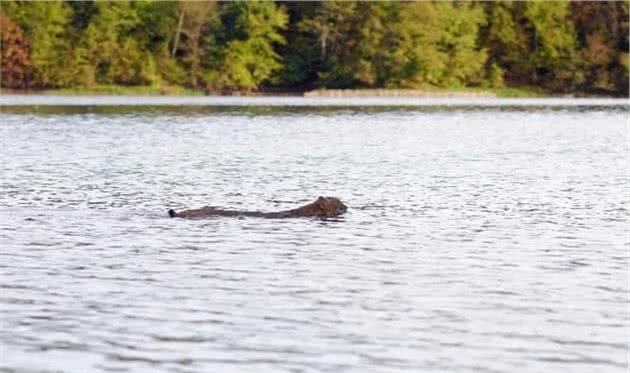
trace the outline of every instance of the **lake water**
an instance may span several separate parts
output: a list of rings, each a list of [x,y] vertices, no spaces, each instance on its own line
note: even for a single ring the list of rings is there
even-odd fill
[[[627,101],[481,101],[426,105],[386,100],[339,106],[332,100],[282,106],[296,99],[274,98],[256,102],[180,102],[181,106],[154,106],[150,99],[141,106],[106,106],[125,102],[104,101],[84,103],[91,106],[47,106],[46,100],[1,97],[0,102],[5,105],[0,114],[2,172],[0,203],[0,372],[623,372],[628,372],[630,343],[629,108]],[[332,221],[301,219],[215,218],[195,221],[167,218],[167,210],[211,206],[268,211],[289,209],[311,201],[320,195],[338,196],[350,207],[345,217]]]

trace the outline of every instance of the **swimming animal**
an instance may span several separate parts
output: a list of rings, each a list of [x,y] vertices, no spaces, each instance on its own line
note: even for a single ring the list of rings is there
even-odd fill
[[[301,207],[295,209],[276,212],[242,211],[238,210],[228,210],[212,207],[205,207],[197,209],[184,210],[179,212],[170,209],[168,213],[170,217],[175,217],[192,219],[216,216],[228,216],[237,217],[241,216],[269,218],[284,218],[307,217],[330,218],[339,216],[347,211],[347,207],[339,198],[333,197],[327,197],[319,196],[316,201]]]

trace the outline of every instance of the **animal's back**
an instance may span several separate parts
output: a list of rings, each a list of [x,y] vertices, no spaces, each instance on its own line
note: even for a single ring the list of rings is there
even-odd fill
[[[306,205],[295,209],[276,212],[267,213],[256,211],[227,210],[211,207],[205,207],[197,209],[193,209],[177,212],[171,208],[168,212],[170,217],[176,217],[193,219],[214,216],[246,216],[253,217],[276,218],[305,217],[315,217],[326,218],[339,216],[347,211],[347,207],[338,197],[320,197],[312,203]]]

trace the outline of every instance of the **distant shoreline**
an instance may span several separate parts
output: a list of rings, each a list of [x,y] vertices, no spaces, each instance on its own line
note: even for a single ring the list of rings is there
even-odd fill
[[[328,89],[326,90],[319,90],[307,91],[303,93],[303,97],[408,97],[431,98],[474,98],[481,97],[494,98],[498,97],[497,93],[489,90],[475,90],[468,91],[446,90],[431,91],[423,90],[399,89]]]
[[[141,86],[134,87],[118,86],[99,86],[89,90],[84,88],[68,89],[24,90],[0,89],[0,95],[10,96],[15,95],[74,96],[171,96],[175,97],[184,96],[247,97],[262,97],[275,96],[321,98],[350,98],[354,97],[409,98],[628,98],[627,96],[599,95],[579,93],[567,94],[554,94],[534,88],[527,87],[495,89],[472,88],[450,89],[322,89],[303,91],[277,90],[273,89],[249,92],[243,91],[206,91],[190,89],[179,87],[163,87]]]
[[[48,107],[137,107],[147,106],[176,108],[174,110],[188,110],[192,107],[255,107],[267,109],[287,107],[296,108],[332,108],[369,107],[376,108],[409,107],[556,107],[601,106],[630,107],[630,101],[626,98],[585,98],[539,97],[517,98],[473,97],[440,97],[434,98],[420,97],[337,97],[239,96],[128,96],[114,95],[82,96],[56,95],[0,95],[0,108],[5,109],[11,107],[28,107],[43,110]]]

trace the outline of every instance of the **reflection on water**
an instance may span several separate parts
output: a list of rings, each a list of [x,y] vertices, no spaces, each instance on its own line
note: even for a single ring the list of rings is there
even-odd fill
[[[470,371],[507,372],[626,372],[628,367],[629,298],[628,251],[628,106],[613,107],[497,108],[347,108],[301,109],[229,108],[135,109],[59,108],[37,112],[30,108],[3,108],[0,118],[2,162],[0,240],[1,370],[9,372],[243,372],[369,372]],[[340,221],[242,219],[220,218],[191,221],[167,218],[166,210],[213,205],[241,209],[282,210],[309,202],[319,195],[340,196],[350,209]]]

